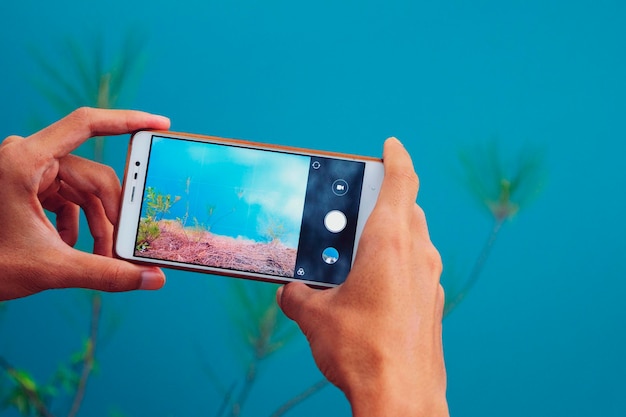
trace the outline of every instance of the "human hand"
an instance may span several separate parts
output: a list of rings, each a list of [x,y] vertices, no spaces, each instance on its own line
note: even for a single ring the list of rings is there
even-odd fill
[[[165,117],[134,111],[80,108],[61,120],[26,138],[11,135],[0,144],[0,201],[2,205],[0,212],[0,301],[27,296],[47,289],[77,287],[108,291],[123,291],[137,289],[156,289],[163,286],[165,278],[162,270],[138,266],[112,258],[113,238],[113,226],[117,221],[121,188],[115,172],[110,167],[68,154],[90,137],[123,134],[129,133],[142,128],[169,129],[169,120]],[[84,211],[94,242],[93,255],[73,249],[78,237],[79,209]],[[56,214],[56,228],[46,217],[44,209]]]
[[[415,202],[419,184],[409,155],[399,141],[393,138],[386,141],[384,151],[385,176],[377,203],[363,231],[352,270],[343,285],[327,290],[314,290],[301,283],[290,283],[278,289],[277,300],[286,315],[297,322],[308,340],[317,365],[328,380],[343,390],[351,404],[354,416],[448,416],[445,394],[446,377],[442,345],[442,318],[444,295],[439,281],[442,269],[440,256],[430,240],[424,213]]]

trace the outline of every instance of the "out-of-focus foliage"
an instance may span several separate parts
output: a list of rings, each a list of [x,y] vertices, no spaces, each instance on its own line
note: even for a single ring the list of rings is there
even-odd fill
[[[234,280],[231,284],[232,303],[227,304],[229,315],[240,335],[242,341],[247,345],[249,354],[254,358],[261,360],[266,358],[291,342],[299,333],[297,326],[281,312],[276,302],[275,295],[278,286],[273,284],[239,280]]]
[[[497,142],[493,141],[485,145],[479,145],[474,148],[461,151],[459,157],[462,168],[462,180],[472,195],[479,203],[496,221],[500,221],[511,218],[540,194],[545,179],[544,158],[544,151],[528,148],[523,149],[506,159],[499,151]]]
[[[243,372],[240,379],[233,381],[226,381],[209,367],[205,366],[208,375],[214,384],[216,389],[225,397],[216,415],[221,416],[239,416],[257,377],[259,373],[259,365],[288,345],[299,335],[299,328],[281,312],[275,300],[277,285],[253,281],[237,280],[228,281],[227,290],[222,298],[222,302],[227,312],[235,334],[233,350],[237,352],[243,366]]]
[[[45,98],[56,114],[63,116],[82,106],[110,109],[121,107],[133,94],[145,65],[145,42],[140,33],[129,31],[113,54],[108,54],[102,35],[91,42],[69,38],[56,50],[43,51],[32,47],[32,55],[38,64],[39,72],[32,77],[32,83]],[[102,138],[94,138],[91,157],[102,163],[104,156],[104,142]],[[47,125],[50,121],[35,114],[33,124],[38,129]]]
[[[545,178],[544,155],[542,151],[526,148],[507,159],[500,153],[496,142],[492,142],[486,145],[478,146],[474,149],[462,151],[459,155],[460,162],[463,169],[463,182],[472,195],[492,218],[493,222],[492,228],[466,279],[462,280],[453,274],[449,270],[444,272],[443,282],[446,289],[446,300],[444,310],[444,315],[448,314],[461,303],[478,280],[505,221],[514,217],[534,199],[539,195],[543,188]]]

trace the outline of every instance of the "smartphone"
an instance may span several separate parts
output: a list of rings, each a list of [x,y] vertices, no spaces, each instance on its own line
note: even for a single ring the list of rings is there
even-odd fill
[[[343,282],[350,271],[364,225],[376,202],[384,173],[381,159],[257,143],[208,136],[160,131],[138,131],[131,137],[124,179],[120,216],[116,229],[115,250],[118,257],[135,262],[199,272],[283,283],[297,280],[316,287],[333,287]]]

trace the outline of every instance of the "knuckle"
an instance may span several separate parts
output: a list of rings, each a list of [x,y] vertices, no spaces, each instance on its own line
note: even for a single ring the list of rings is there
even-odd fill
[[[96,109],[89,107],[84,106],[78,108],[73,111],[67,116],[65,120],[69,122],[72,126],[81,127],[86,127],[91,129],[92,123]]]
[[[15,142],[19,142],[24,139],[23,138],[23,137],[16,135],[11,135],[7,137],[0,143],[4,146],[5,145],[9,145]]]
[[[436,274],[438,279],[443,271],[443,265],[441,256],[437,249],[432,244],[428,244],[424,251],[425,262],[429,270]]]
[[[441,255],[432,243],[429,241],[421,244],[417,245],[413,260],[415,267],[424,273],[438,283],[439,283],[441,275],[443,271],[443,265]]]
[[[110,166],[104,164],[100,164],[102,173],[106,178],[108,180],[113,180],[117,181],[117,176],[115,170]]]
[[[16,152],[18,152],[17,146],[23,138],[18,136],[13,135],[7,137],[0,145],[0,160],[5,161],[11,161]]]
[[[421,222],[425,222],[426,221],[426,217],[425,212],[421,206],[417,204],[415,204],[414,207],[415,215],[417,219]]]
[[[22,137],[13,135],[6,138],[0,145],[0,174],[4,173],[5,174],[12,173],[15,175],[22,175],[20,173],[28,167],[24,164],[25,150],[24,146],[20,146],[24,143]]]
[[[307,301],[305,300],[297,300],[297,284],[291,283],[284,286],[281,301],[286,311],[292,312],[296,309],[305,308],[303,304]]]
[[[100,186],[109,189],[115,187],[120,187],[119,180],[116,173],[114,169],[108,165],[100,164],[99,169],[99,177],[101,180]]]
[[[325,311],[320,304],[318,295],[320,293],[312,293],[303,291],[304,283],[288,283],[284,288],[281,300],[281,305],[285,314],[300,325],[302,325],[304,321],[308,323],[319,320],[324,317]]]
[[[65,174],[69,176],[73,182],[80,183],[82,188],[100,198],[110,198],[112,195],[121,191],[121,186],[115,170],[111,167],[107,165],[81,159],[80,169],[66,170]],[[83,175],[87,169],[89,174]]]
[[[76,119],[80,121],[88,120],[92,117],[94,110],[93,108],[85,106],[83,106],[76,109],[69,114],[68,117]]]

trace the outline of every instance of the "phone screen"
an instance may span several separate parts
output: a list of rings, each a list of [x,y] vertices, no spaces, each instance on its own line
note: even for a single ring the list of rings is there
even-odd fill
[[[152,259],[281,277],[295,278],[329,284],[339,284],[344,281],[352,265],[365,163],[361,161],[300,154],[290,152],[159,136],[154,135],[151,142],[134,249],[135,257]]]

